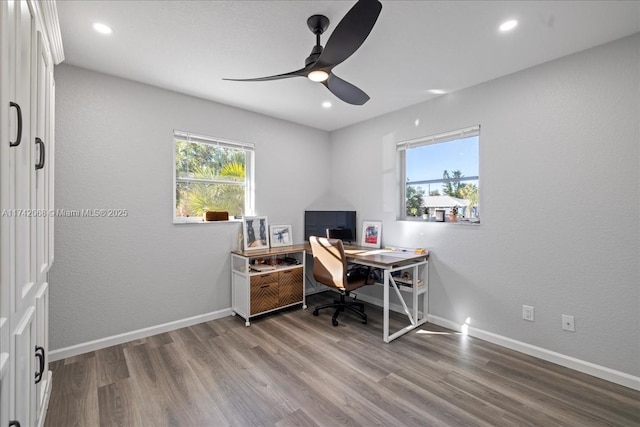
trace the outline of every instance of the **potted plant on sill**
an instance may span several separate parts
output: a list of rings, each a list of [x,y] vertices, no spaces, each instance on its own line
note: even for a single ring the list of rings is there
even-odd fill
[[[449,222],[457,222],[458,207],[456,206],[455,206],[451,208],[449,215]]]

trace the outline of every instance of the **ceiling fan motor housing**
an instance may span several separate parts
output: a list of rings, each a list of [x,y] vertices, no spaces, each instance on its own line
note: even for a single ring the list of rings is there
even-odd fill
[[[326,16],[322,15],[313,15],[307,19],[307,24],[309,28],[314,34],[319,35],[323,33],[327,29],[330,22]]]
[[[323,50],[323,48],[320,43],[320,35],[328,28],[330,21],[326,16],[322,15],[313,15],[307,19],[307,24],[312,33],[316,34],[316,45],[312,49],[310,55],[306,58],[305,63],[305,67],[315,63],[318,59]]]

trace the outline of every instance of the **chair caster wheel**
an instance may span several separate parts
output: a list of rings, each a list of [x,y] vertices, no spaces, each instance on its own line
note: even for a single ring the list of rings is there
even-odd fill
[[[318,316],[319,314],[318,310],[314,310],[313,313],[314,316]]]
[[[336,319],[332,319],[332,323],[334,327],[338,326],[339,323],[338,322]]]

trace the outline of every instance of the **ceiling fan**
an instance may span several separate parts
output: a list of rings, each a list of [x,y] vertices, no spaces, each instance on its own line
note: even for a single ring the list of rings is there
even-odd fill
[[[308,27],[316,36],[316,44],[312,49],[311,53],[306,59],[304,68],[287,73],[258,78],[246,79],[222,79],[232,81],[265,81],[282,79],[294,77],[306,77],[315,82],[320,82],[342,101],[355,105],[362,105],[370,99],[366,93],[357,87],[338,77],[331,70],[350,57],[364,42],[370,33],[380,13],[382,6],[378,0],[359,0],[349,11],[338,24],[327,41],[324,48],[320,43],[320,36],[327,28],[330,20],[324,15],[314,15],[308,18],[307,23]]]

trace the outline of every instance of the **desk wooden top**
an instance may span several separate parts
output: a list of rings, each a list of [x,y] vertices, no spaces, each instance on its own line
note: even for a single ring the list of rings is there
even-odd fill
[[[378,266],[382,268],[387,268],[400,265],[413,263],[418,261],[422,261],[428,259],[428,252],[424,254],[417,254],[413,251],[381,249],[376,249],[354,246],[345,246],[345,252],[347,259],[356,262],[362,262]]]
[[[275,255],[279,255],[297,252],[310,251],[310,246],[307,244],[296,244],[298,245],[293,245],[270,248],[250,250],[238,251],[232,251],[232,253],[245,257],[251,258],[260,257],[265,257]]]
[[[352,245],[344,245],[346,258],[354,262],[362,261],[361,262],[377,266],[381,268],[387,268],[399,265],[408,264],[418,261],[426,260],[429,256],[428,251],[424,254],[417,254],[413,251],[403,250],[378,249]],[[245,251],[233,251],[232,253],[246,257],[265,257],[303,251],[312,252],[309,243],[295,245]]]

